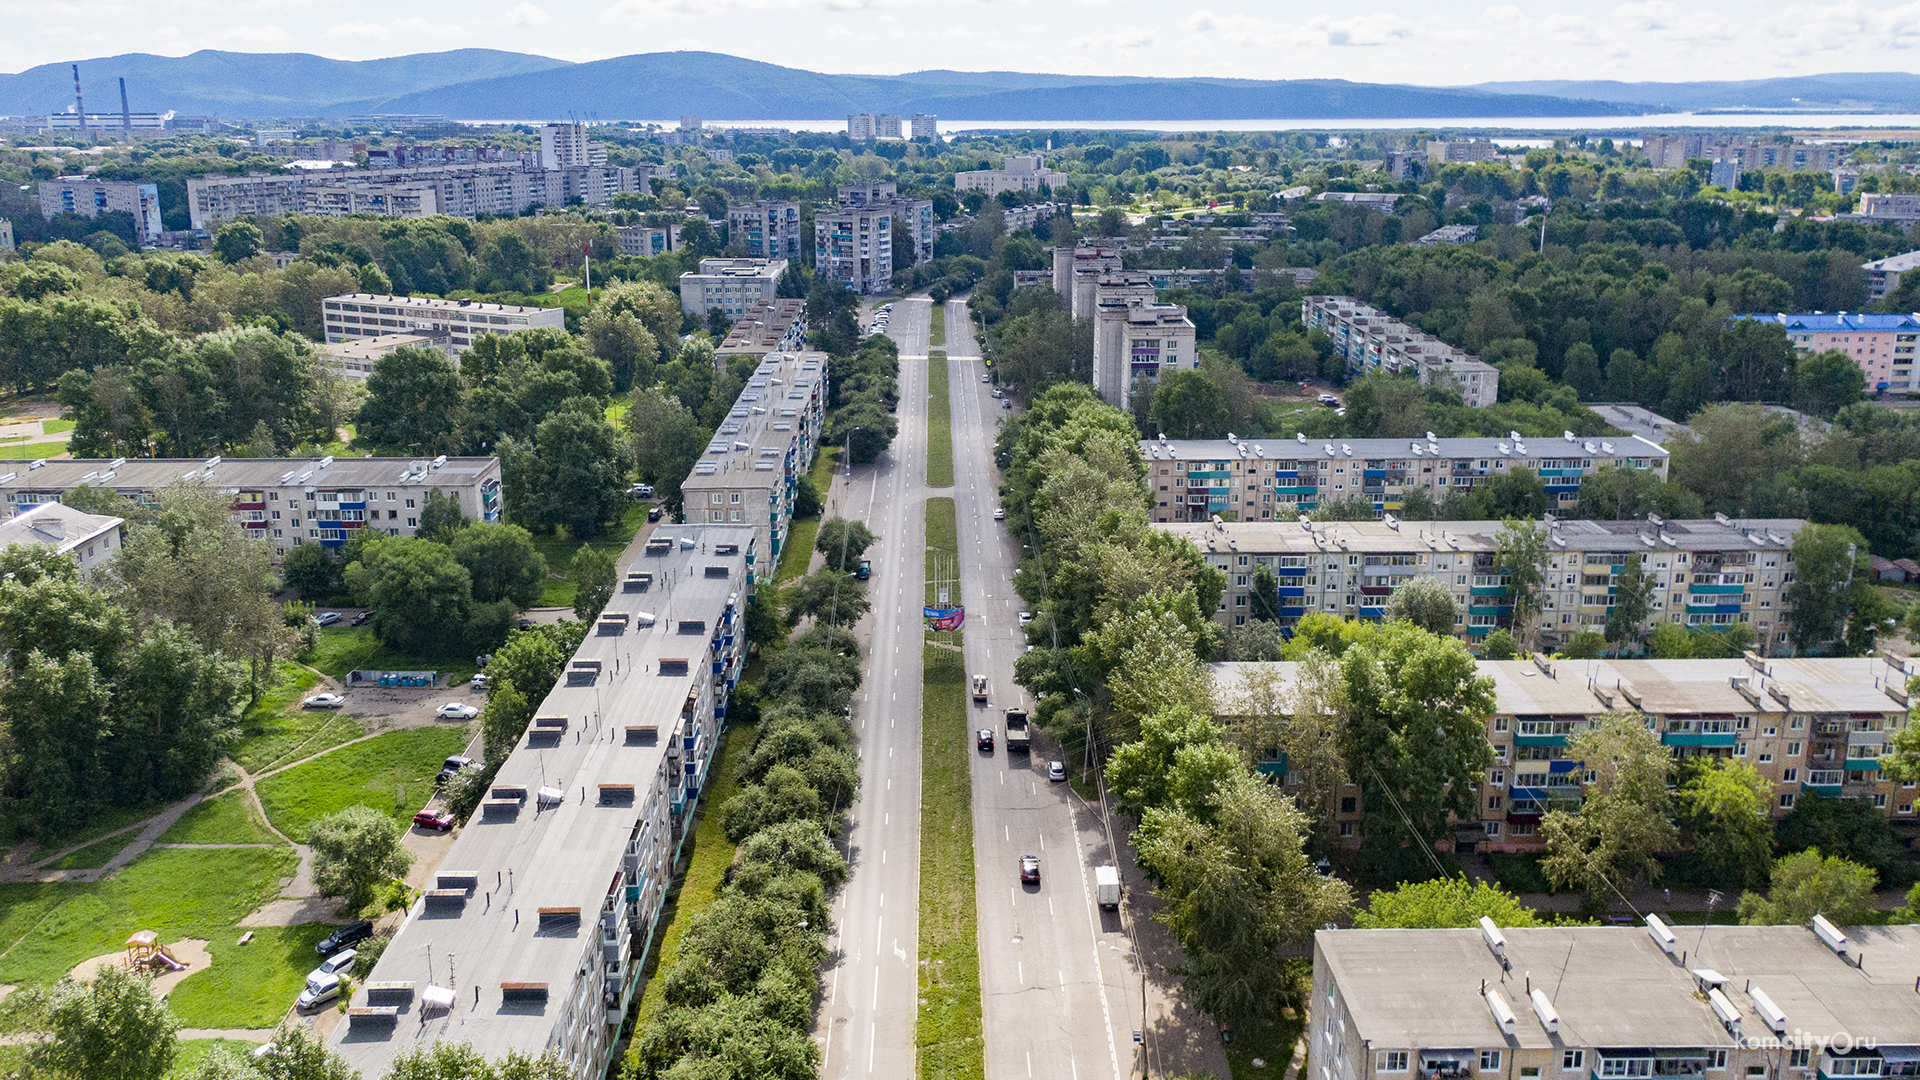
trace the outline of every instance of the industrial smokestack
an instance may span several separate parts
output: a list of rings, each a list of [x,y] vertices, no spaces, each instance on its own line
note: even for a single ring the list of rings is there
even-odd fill
[[[132,142],[132,127],[126,86],[124,76],[118,79],[122,104],[123,136],[125,141]]]
[[[79,72],[76,64],[71,65],[74,85],[75,104],[80,132],[86,132],[86,114],[84,108]]]

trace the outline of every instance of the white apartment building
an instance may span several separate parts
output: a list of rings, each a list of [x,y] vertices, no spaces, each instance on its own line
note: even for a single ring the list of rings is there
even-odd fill
[[[1164,523],[1154,526],[1194,542],[1229,580],[1215,619],[1230,627],[1269,615],[1285,627],[1316,611],[1351,618],[1381,618],[1392,591],[1417,577],[1431,577],[1450,587],[1460,610],[1456,635],[1471,643],[1512,620],[1506,573],[1495,561],[1501,521],[1310,522],[1278,520]],[[1706,628],[1746,622],[1764,651],[1785,650],[1785,587],[1791,580],[1791,542],[1805,523],[1799,519],[1619,521],[1560,520],[1549,516],[1545,521],[1551,556],[1542,593],[1541,633],[1557,645],[1584,630],[1600,630],[1617,593],[1618,577],[1630,555],[1639,554],[1643,573],[1656,577],[1646,629],[1661,621]],[[1280,609],[1272,614],[1258,611],[1259,597],[1253,592],[1256,570],[1263,566],[1281,576]]]
[[[1082,239],[1072,246],[1060,245],[1053,249],[1052,285],[1074,318],[1091,318],[1093,309],[1093,285],[1100,275],[1123,269],[1123,242],[1116,239]]]
[[[1349,372],[1412,372],[1423,386],[1452,386],[1470,407],[1486,407],[1497,403],[1499,370],[1468,353],[1350,297],[1308,296],[1302,300],[1302,320],[1308,329],[1319,329],[1331,339],[1335,352],[1347,359]]]
[[[1920,194],[1898,193],[1862,193],[1859,200],[1858,213],[1866,217],[1905,220],[1920,219]]]
[[[764,562],[749,568],[764,581],[775,573],[790,527],[798,481],[811,465],[824,420],[828,358],[823,352],[766,354],[718,428],[710,444],[681,485],[684,517],[688,523],[745,524],[754,528],[755,551],[764,553]]]
[[[73,558],[84,575],[115,559],[125,544],[126,524],[124,519],[116,516],[89,514],[49,501],[19,511],[0,523],[0,551],[17,544],[40,546]]]
[[[1868,274],[1871,300],[1881,300],[1897,289],[1902,275],[1920,267],[1920,251],[1913,251],[1866,263],[1862,268]]]
[[[890,209],[895,222],[905,227],[913,239],[913,266],[931,260],[937,234],[931,201],[899,196],[896,183],[885,181],[869,181],[858,184],[842,186],[837,189],[837,204],[843,208]]]
[[[847,135],[851,140],[872,140],[878,138],[881,117],[871,114],[850,114],[847,119]],[[894,116],[895,138],[898,134],[898,118]]]
[[[1467,492],[1515,470],[1528,469],[1540,478],[1557,509],[1577,506],[1582,480],[1603,468],[1624,467],[1652,471],[1663,480],[1668,476],[1670,454],[1665,447],[1635,434],[1621,439],[1525,439],[1512,432],[1508,439],[1472,438],[1309,440],[1301,433],[1293,439],[1143,440],[1140,444],[1155,498],[1151,513],[1154,521],[1208,521],[1215,515],[1238,521],[1290,520],[1327,502],[1365,495],[1381,514],[1398,513],[1409,489],[1426,488],[1437,504],[1451,492]]]
[[[127,181],[102,181],[83,176],[67,176],[40,182],[38,186],[38,201],[43,216],[49,219],[66,212],[90,219],[104,212],[126,212],[132,216],[137,238],[143,242],[155,242],[164,230],[156,184],[143,184]]]
[[[680,248],[680,226],[676,224],[664,227],[616,226],[615,232],[621,244],[622,254],[635,257],[654,257]]]
[[[647,191],[650,176],[671,174],[670,168],[653,166],[571,166],[548,170],[515,161],[449,166],[428,166],[263,175],[198,177],[186,180],[192,228],[207,233],[222,223],[242,216],[299,213],[322,215],[357,212],[383,213],[392,216],[516,216],[540,206],[566,206],[574,198],[588,205],[611,206],[613,195]]]
[[[862,294],[883,292],[893,287],[892,228],[895,217],[891,205],[848,207],[817,211],[815,217],[815,272],[820,276]]]
[[[1040,187],[1056,188],[1066,184],[1067,174],[1045,168],[1041,155],[1010,155],[1005,158],[1001,169],[977,170],[957,172],[954,178],[955,188],[960,191],[981,191],[990,196],[996,196],[1004,191],[1023,193],[1038,191]]]
[[[249,536],[271,544],[277,557],[304,541],[335,549],[343,545],[354,530],[370,527],[395,536],[412,536],[418,528],[418,513],[428,490],[439,490],[455,497],[465,518],[489,522],[503,521],[500,462],[494,457],[436,458],[431,461],[393,458],[225,459],[216,456],[208,459],[99,459],[39,460],[0,474],[0,520],[59,499],[74,489],[89,486],[111,490],[144,505],[153,505],[160,490],[176,483],[203,484],[233,496],[233,515]]]
[[[450,349],[451,335],[447,333],[393,333],[367,337],[354,337],[338,342],[322,343],[316,348],[323,364],[346,380],[358,382],[366,380],[373,372],[379,359],[402,347]]]
[[[737,321],[759,301],[772,301],[789,263],[784,259],[702,258],[697,272],[684,272],[679,280],[683,312],[704,318],[711,309],[718,308]]]
[[[938,139],[937,115],[920,113],[912,115],[910,123],[910,131],[912,139]]]
[[[621,1026],[641,989],[649,951],[694,812],[708,787],[711,761],[744,660],[746,606],[752,593],[753,532],[743,526],[660,526],[624,572],[625,577],[495,777],[479,809],[456,836],[428,889],[415,901],[366,982],[356,984],[327,1043],[363,1076],[383,1075],[398,1057],[443,1042],[463,1042],[494,1061],[510,1052],[561,1057],[574,1080],[599,1080],[613,1067]]]
[[[543,169],[552,170],[575,167],[604,166],[607,162],[606,150],[603,145],[588,138],[588,125],[576,123],[543,125],[540,131],[540,161]]]
[[[1094,313],[1093,387],[1110,404],[1124,408],[1137,385],[1154,380],[1167,371],[1197,369],[1198,359],[1195,328],[1182,305],[1155,303],[1148,284],[1146,297],[1139,296],[1136,286],[1099,294]]]
[[[323,311],[326,343],[331,344],[396,334],[412,334],[447,339],[447,347],[456,356],[481,336],[544,327],[564,330],[564,309],[483,303],[475,301],[353,293],[324,298]]]
[[[739,319],[715,349],[714,362],[718,369],[725,370],[729,359],[736,356],[749,356],[758,361],[769,353],[805,351],[806,345],[805,301],[797,298],[777,298],[757,302]]]
[[[1500,149],[1492,140],[1429,140],[1425,145],[1428,161],[1433,164],[1456,163],[1474,163],[1492,160],[1500,156]]]
[[[800,205],[795,201],[770,199],[730,205],[727,212],[729,247],[740,246],[749,258],[780,259],[796,262],[802,257],[802,214]]]

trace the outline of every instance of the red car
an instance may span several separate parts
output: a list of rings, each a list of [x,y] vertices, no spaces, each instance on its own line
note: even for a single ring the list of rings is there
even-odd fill
[[[1040,864],[1036,855],[1023,855],[1020,860],[1020,879],[1023,884],[1038,884],[1040,880]]]
[[[424,809],[413,816],[413,825],[431,831],[451,831],[455,824],[453,816],[450,812],[443,810]]]

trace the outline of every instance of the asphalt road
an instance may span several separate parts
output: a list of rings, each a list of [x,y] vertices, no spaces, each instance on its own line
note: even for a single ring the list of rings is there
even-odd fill
[[[1048,782],[1045,766],[1058,747],[1036,735],[1032,754],[1007,755],[1004,744],[1004,709],[1029,702],[1013,681],[1013,663],[1026,646],[1016,618],[1024,605],[1011,586],[1021,541],[994,519],[999,478],[992,454],[999,421],[1012,414],[981,379],[986,370],[968,328],[967,308],[956,300],[947,311],[962,592],[967,611],[965,640],[968,674],[988,674],[992,693],[987,706],[970,705],[976,727],[994,728],[998,742],[992,753],[975,751],[972,771],[977,893],[987,1075],[992,1080],[1122,1078],[1134,1074],[1133,1030],[1141,1027],[1141,982],[1121,913],[1100,911],[1093,899],[1093,866],[1116,862],[1099,815],[1061,782]],[[1019,882],[1018,859],[1027,853],[1040,857],[1042,881],[1036,886]]]
[[[848,833],[851,874],[836,903],[835,959],[826,974],[827,995],[814,1031],[823,1051],[822,1078],[909,1077],[916,1075],[914,1029],[917,1012],[922,638],[927,353],[931,303],[924,299],[896,301],[889,333],[901,347],[899,431],[890,451],[874,463],[837,478],[827,513],[867,522],[880,539],[872,549],[871,612],[857,629],[868,655],[865,683],[852,704],[863,783]]]

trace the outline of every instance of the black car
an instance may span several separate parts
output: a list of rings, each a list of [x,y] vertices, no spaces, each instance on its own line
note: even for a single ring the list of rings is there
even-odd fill
[[[443,786],[464,768],[472,763],[472,759],[459,755],[447,757],[443,763],[443,768],[436,777],[436,787]]]
[[[983,751],[993,751],[995,744],[995,735],[992,729],[982,728],[976,730],[976,749]]]
[[[656,522],[660,521],[663,515],[662,507],[657,506],[651,506],[647,512],[647,520],[650,522]]]
[[[365,920],[361,920],[339,928],[316,945],[316,953],[323,958],[331,956],[372,936],[373,932],[373,922]]]
[[[358,613],[351,618],[349,622],[351,626],[359,626],[364,624],[370,620],[375,613],[369,609]]]

